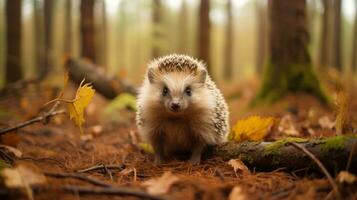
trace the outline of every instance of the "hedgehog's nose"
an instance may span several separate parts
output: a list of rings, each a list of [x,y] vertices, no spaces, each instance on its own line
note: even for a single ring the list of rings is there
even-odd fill
[[[179,111],[179,110],[181,106],[180,107],[180,103],[177,102],[173,102],[173,104],[172,102],[170,106],[172,110],[176,112]]]

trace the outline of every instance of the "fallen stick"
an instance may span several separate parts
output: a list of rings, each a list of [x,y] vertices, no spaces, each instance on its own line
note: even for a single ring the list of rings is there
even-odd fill
[[[92,187],[84,186],[70,185],[66,185],[58,187],[46,186],[40,186],[36,185],[38,186],[32,186],[33,191],[36,193],[40,193],[44,191],[58,191],[58,190],[75,194],[76,195],[108,195],[129,196],[133,196],[141,198],[149,199],[154,200],[164,200],[164,198],[158,196],[152,195],[144,191],[135,189],[131,189],[126,187]]]
[[[27,121],[23,122],[20,123],[10,127],[6,128],[0,129],[0,135],[2,135],[9,132],[19,129],[32,124],[35,123],[45,121],[52,117],[56,115],[63,114],[65,113],[65,110],[57,110],[52,112],[46,113],[43,115],[39,116]]]
[[[82,173],[88,172],[90,171],[101,170],[105,170],[105,168],[108,169],[113,169],[122,170],[126,167],[123,165],[118,164],[116,165],[109,165],[100,164],[92,166],[91,166],[87,168],[79,170],[78,170],[75,172]]]
[[[293,143],[289,143],[298,149],[302,151],[312,159],[319,167],[325,175],[330,183],[338,199],[341,199],[341,195],[339,191],[338,187],[330,174],[323,164],[309,151],[304,147],[297,144],[297,143],[291,142]]]
[[[338,172],[346,169],[347,163],[349,163],[350,172],[357,173],[357,153],[350,156],[354,145],[357,140],[357,136],[335,136],[335,137],[316,139],[305,140],[301,139],[287,139],[274,142],[229,142],[220,146],[215,147],[206,151],[204,157],[211,157],[213,156],[220,157],[225,160],[240,158],[248,167],[253,168],[259,171],[272,171],[279,168],[284,168],[288,171],[293,171],[305,168],[311,170],[320,172],[320,170],[316,163],[310,159],[310,157],[290,144],[292,142],[297,143],[305,148],[315,156],[327,169],[330,173],[337,174]]]
[[[84,181],[90,183],[94,185],[105,187],[111,187],[113,186],[109,184],[91,177],[85,176],[81,174],[75,173],[70,173],[52,172],[44,172],[44,175],[59,178],[72,178]]]

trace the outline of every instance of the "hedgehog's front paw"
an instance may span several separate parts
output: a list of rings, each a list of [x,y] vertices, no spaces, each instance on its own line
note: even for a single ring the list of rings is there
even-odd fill
[[[190,159],[189,162],[193,165],[199,165],[201,160],[201,154],[193,154]]]

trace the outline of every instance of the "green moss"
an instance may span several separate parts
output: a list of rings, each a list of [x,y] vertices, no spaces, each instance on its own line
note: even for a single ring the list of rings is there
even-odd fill
[[[302,138],[300,138],[288,137],[288,138],[280,140],[273,142],[272,143],[265,146],[264,153],[265,156],[271,156],[275,157],[279,154],[280,148],[288,143],[294,142],[299,143],[307,142],[307,140]]]
[[[321,151],[325,153],[327,153],[331,151],[337,151],[343,149],[344,149],[346,140],[349,138],[345,136],[340,135],[342,136],[338,136],[327,138],[321,143]]]
[[[265,67],[261,89],[258,94],[252,102],[253,106],[258,104],[265,103],[271,103],[277,100],[285,95],[289,92],[294,92],[301,91],[309,93],[316,96],[321,102],[326,103],[330,102],[329,98],[326,94],[313,70],[313,67],[309,64],[292,64],[288,66],[283,66],[278,69],[270,62],[268,62]]]
[[[247,163],[252,164],[254,160],[250,155],[246,154],[242,154],[241,156],[240,154],[240,159],[245,163]]]

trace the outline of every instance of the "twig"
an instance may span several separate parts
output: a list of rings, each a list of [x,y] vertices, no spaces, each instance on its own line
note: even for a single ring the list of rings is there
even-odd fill
[[[44,175],[59,178],[71,178],[78,179],[84,181],[85,181],[94,185],[105,187],[111,187],[111,185],[104,182],[96,179],[94,178],[88,177],[81,174],[73,173],[50,172],[44,172]]]
[[[88,171],[102,170],[106,168],[109,169],[115,169],[122,170],[126,167],[125,166],[120,164],[118,165],[105,165],[105,166],[102,164],[98,164],[100,165],[95,165],[84,169],[78,170],[75,172],[81,173],[90,172]]]
[[[325,175],[330,183],[338,199],[341,199],[341,195],[339,191],[338,187],[334,181],[332,177],[328,171],[322,163],[309,151],[304,147],[297,144],[298,143],[291,142],[290,144],[298,149],[302,151],[314,161],[319,167]]]
[[[4,128],[5,129],[0,129],[0,135],[5,134],[5,133],[13,131],[26,126],[30,125],[34,123],[43,121],[47,120],[51,117],[57,115],[66,113],[65,112],[65,110],[57,110],[59,111],[54,111],[50,113],[47,113],[41,116],[39,116],[30,120],[20,123],[12,127]]]
[[[348,161],[346,167],[346,171],[349,171],[350,165],[351,165],[352,157],[355,151],[357,144],[356,140],[353,144],[351,151],[349,155]]]
[[[164,198],[157,196],[151,195],[144,191],[140,190],[132,189],[125,187],[90,187],[85,186],[69,185],[65,185],[60,187],[36,186],[32,186],[33,190],[38,193],[42,191],[51,190],[61,190],[67,192],[73,193],[77,195],[111,195],[128,196],[132,196],[154,200],[164,200]]]
[[[111,172],[107,167],[105,164],[103,164],[105,171],[109,176],[111,181],[113,181],[113,177]]]

